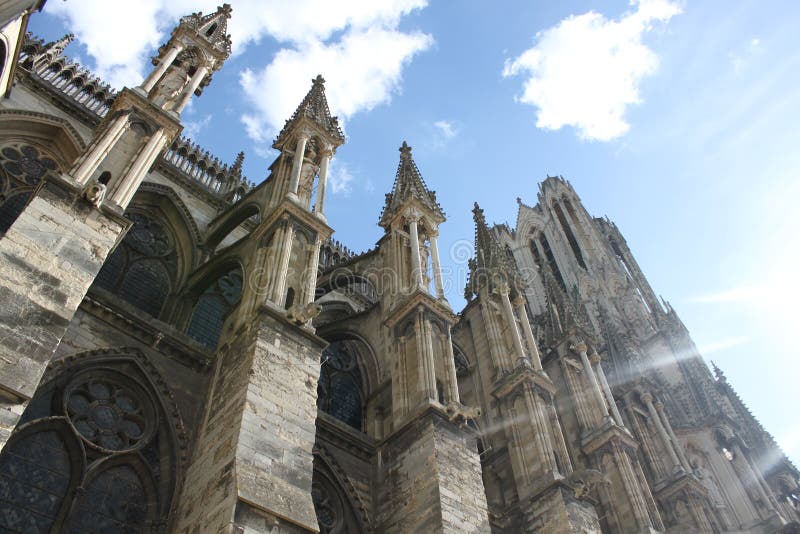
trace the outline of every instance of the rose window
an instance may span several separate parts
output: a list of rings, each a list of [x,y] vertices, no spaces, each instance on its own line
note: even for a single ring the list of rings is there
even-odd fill
[[[70,384],[65,393],[65,407],[67,415],[75,429],[85,441],[94,446],[107,451],[126,451],[141,447],[149,440],[155,426],[153,421],[155,414],[153,405],[138,385],[116,380],[108,376],[93,376],[89,377],[79,377]]]
[[[170,235],[161,223],[154,219],[138,213],[135,212],[125,215],[134,222],[126,237],[126,242],[138,251],[147,256],[163,256],[172,251],[173,247]]]

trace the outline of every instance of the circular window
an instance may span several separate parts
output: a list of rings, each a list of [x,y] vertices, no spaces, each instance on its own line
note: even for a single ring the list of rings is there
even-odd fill
[[[147,443],[152,436],[156,427],[156,415],[153,403],[140,386],[122,376],[117,376],[113,373],[95,371],[80,374],[71,381],[65,389],[64,398],[64,409],[73,427],[83,440],[93,447],[106,452],[130,451],[141,447]]]
[[[133,212],[126,215],[134,223],[126,236],[126,242],[132,247],[141,253],[148,256],[164,256],[171,252],[173,248],[170,233],[164,228],[162,224],[155,220],[142,214]]]

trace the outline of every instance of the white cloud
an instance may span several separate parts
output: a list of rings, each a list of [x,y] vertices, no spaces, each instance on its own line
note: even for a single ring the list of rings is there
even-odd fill
[[[392,93],[399,89],[403,66],[417,53],[426,49],[432,42],[431,36],[418,32],[405,33],[389,27],[376,26],[368,28],[351,28],[337,41],[330,43],[315,41],[301,44],[296,48],[284,48],[277,53],[271,63],[259,71],[245,70],[241,77],[241,84],[255,111],[243,117],[251,137],[257,141],[265,141],[276,133],[293,112],[311,86],[311,78],[320,73],[327,79],[326,94],[333,113],[346,119],[361,111],[368,111],[391,98]]]
[[[681,7],[669,0],[631,0],[636,9],[623,15],[617,20],[609,20],[601,14],[593,12],[568,17],[555,26],[537,33],[535,45],[512,60],[506,60],[502,76],[523,75],[527,77],[518,101],[537,106],[537,128],[557,130],[565,126],[575,126],[580,138],[607,141],[623,135],[630,128],[624,117],[627,105],[640,103],[639,84],[643,78],[654,73],[658,64],[657,55],[642,43],[642,37],[657,22],[665,23],[681,12]]]
[[[346,197],[349,196],[352,191],[351,184],[354,178],[350,172],[346,165],[335,159],[331,161],[329,171],[329,189],[332,194],[340,194]]]
[[[444,120],[440,120],[435,122],[434,121],[434,126],[438,129],[443,138],[446,140],[454,138],[458,134],[457,130],[451,121]]]
[[[264,145],[291,114],[310,86],[310,78],[320,73],[329,78],[328,97],[334,112],[346,118],[387,101],[399,89],[403,67],[414,55],[430,46],[432,37],[424,33],[398,31],[398,25],[402,17],[427,5],[427,0],[386,0],[379,2],[364,0],[297,0],[290,2],[279,0],[237,0],[229,24],[234,54],[241,52],[250,44],[268,36],[286,44],[266,66],[258,66],[241,74],[241,85],[254,109],[241,119],[250,137]],[[180,16],[199,11],[207,13],[215,10],[219,0],[141,0],[126,6],[124,17],[119,15],[119,3],[105,0],[83,0],[67,2],[48,2],[44,10],[65,20],[96,65],[96,74],[116,87],[138,85],[149,69],[148,54],[167,39]]]
[[[212,114],[208,114],[203,117],[196,120],[183,120],[182,123],[184,127],[182,134],[183,135],[193,139],[196,138],[199,133],[209,125],[212,118]]]

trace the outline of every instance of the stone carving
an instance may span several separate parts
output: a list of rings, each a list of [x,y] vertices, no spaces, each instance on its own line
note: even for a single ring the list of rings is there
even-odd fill
[[[99,182],[95,181],[88,186],[84,192],[84,198],[93,205],[98,208],[100,207],[106,196],[107,186]]]
[[[589,494],[600,484],[609,484],[610,482],[604,474],[598,470],[592,469],[585,469],[573,472],[567,479],[567,483],[573,488],[576,498],[581,498]]]
[[[303,305],[300,304],[291,306],[287,311],[286,314],[287,319],[292,322],[299,325],[304,324],[316,317],[321,313],[322,309],[321,305],[314,303]]]

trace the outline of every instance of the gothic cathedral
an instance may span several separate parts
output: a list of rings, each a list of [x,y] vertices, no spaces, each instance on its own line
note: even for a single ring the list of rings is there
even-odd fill
[[[357,255],[333,239],[325,214],[328,165],[346,138],[328,107],[323,77],[317,77],[272,145],[278,154],[265,180],[255,185],[242,177],[242,153],[229,165],[182,137],[181,110],[205,88],[230,55],[229,5],[183,17],[153,61],[153,69],[139,86],[116,91],[63,54],[72,36],[48,43],[26,34],[27,19],[44,1],[9,0],[0,4],[0,481],[0,532],[241,533],[776,533],[800,532],[798,472],[717,369],[712,375],[675,310],[656,296],[614,222],[589,215],[570,183],[556,176],[542,181],[534,203],[518,199],[516,226],[488,226],[480,206],[474,205],[475,240],[463,310],[455,311],[446,299],[437,236],[446,216],[404,141],[391,191],[376,218],[383,232],[374,249]]]

